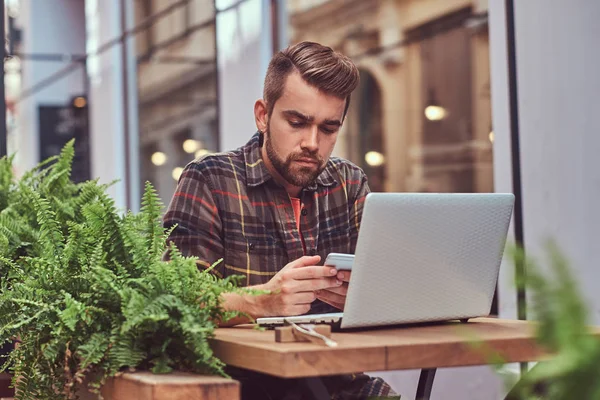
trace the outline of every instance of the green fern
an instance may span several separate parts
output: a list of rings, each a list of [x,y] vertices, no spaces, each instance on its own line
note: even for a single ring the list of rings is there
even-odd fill
[[[161,202],[152,186],[147,183],[140,214],[120,214],[106,191],[107,186],[92,180],[78,185],[69,180],[74,144],[68,143],[59,156],[28,172],[18,182],[9,174],[11,159],[5,158],[0,163],[0,211],[0,264],[4,278],[0,283],[0,337],[5,342],[18,337],[21,343],[10,355],[8,364],[18,381],[17,400],[74,398],[84,381],[96,392],[108,377],[132,368],[166,372],[174,369],[193,372],[224,374],[222,362],[214,357],[209,344],[218,320],[232,317],[236,313],[224,312],[221,306],[222,292],[237,290],[235,278],[219,280],[209,273],[198,271],[195,259],[183,257],[175,247],[166,248],[166,233],[161,224]],[[164,253],[170,253],[170,261],[162,261]]]
[[[162,227],[158,229],[156,228],[160,225],[162,204],[155,190],[148,181],[146,185],[142,203],[142,213],[144,216],[144,224],[145,236],[147,239],[146,247],[150,249],[150,254],[153,256],[159,255],[164,248],[163,231]]]
[[[13,166],[14,156],[9,157],[3,157],[0,161],[0,210],[4,209],[8,206],[9,202],[9,195],[13,188],[14,182]]]
[[[515,262],[525,265],[526,277],[517,281],[517,287],[528,292],[528,318],[536,322],[536,342],[551,355],[525,373],[516,383],[506,378],[507,387],[511,388],[507,399],[516,400],[529,400],[538,399],[557,400],[586,399],[595,400],[600,399],[600,339],[590,331],[589,310],[572,271],[565,257],[554,242],[549,241],[546,246],[548,261],[543,267],[533,257],[526,257],[521,248],[509,247],[509,254]],[[483,349],[493,364],[501,360],[492,349]]]

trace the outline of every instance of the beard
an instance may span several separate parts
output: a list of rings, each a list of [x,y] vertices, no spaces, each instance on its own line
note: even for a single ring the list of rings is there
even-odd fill
[[[265,147],[267,155],[271,163],[280,176],[290,184],[297,187],[304,187],[308,186],[315,181],[320,174],[325,168],[325,162],[319,156],[317,151],[312,152],[306,151],[298,153],[291,153],[284,159],[277,153],[273,147],[269,128],[268,126],[265,135]],[[309,166],[299,166],[294,162],[299,159],[309,159],[314,160],[316,164]]]

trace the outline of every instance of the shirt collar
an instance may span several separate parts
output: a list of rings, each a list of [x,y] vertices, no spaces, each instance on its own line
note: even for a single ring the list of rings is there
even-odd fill
[[[243,151],[245,160],[246,180],[247,186],[252,187],[260,186],[270,180],[272,176],[265,165],[261,156],[262,136],[260,132],[256,132],[245,146]],[[323,186],[328,187],[336,184],[336,180],[334,176],[335,168],[331,160],[329,160],[325,168],[313,183],[303,189],[311,191],[316,191],[318,186]]]

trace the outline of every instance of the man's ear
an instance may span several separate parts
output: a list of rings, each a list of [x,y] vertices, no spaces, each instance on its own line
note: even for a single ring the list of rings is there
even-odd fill
[[[268,114],[266,102],[262,99],[260,99],[255,102],[254,109],[255,121],[257,129],[261,132],[266,132],[268,124]]]

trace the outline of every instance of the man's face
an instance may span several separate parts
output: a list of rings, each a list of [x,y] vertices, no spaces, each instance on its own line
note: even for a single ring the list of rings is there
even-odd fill
[[[345,99],[325,94],[304,82],[298,73],[292,73],[287,78],[282,96],[276,101],[271,117],[267,117],[265,129],[258,128],[265,132],[264,145],[269,162],[275,171],[289,184],[296,187],[305,187],[314,181],[325,167],[335,145],[345,106]]]

